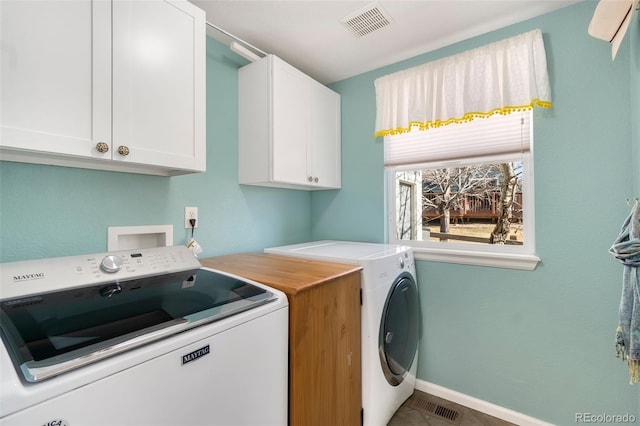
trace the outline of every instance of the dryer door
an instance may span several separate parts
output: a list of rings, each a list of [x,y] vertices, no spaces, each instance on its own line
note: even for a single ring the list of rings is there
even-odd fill
[[[396,280],[392,286],[383,309],[379,338],[379,352],[382,369],[387,380],[392,386],[397,386],[403,381],[414,360],[420,335],[420,312],[417,287],[415,280],[409,273],[402,273]]]

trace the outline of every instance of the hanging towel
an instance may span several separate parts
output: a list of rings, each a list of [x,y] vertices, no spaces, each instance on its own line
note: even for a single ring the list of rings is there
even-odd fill
[[[616,334],[616,350],[617,356],[628,362],[630,377],[630,383],[640,383],[640,274],[640,203],[637,199],[630,214],[623,224],[620,234],[613,244],[609,251],[624,265],[622,285],[622,292],[619,310],[619,322]]]

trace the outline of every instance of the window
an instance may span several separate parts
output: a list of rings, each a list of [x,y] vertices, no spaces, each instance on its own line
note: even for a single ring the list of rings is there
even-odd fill
[[[422,259],[532,270],[539,260],[535,255],[534,203],[531,111],[475,119],[469,122],[424,130],[414,129],[407,133],[385,136],[385,165],[388,181],[387,189],[389,242],[412,245],[417,258]]]
[[[376,116],[375,137],[384,136],[385,165],[388,177],[388,228],[390,242],[413,244],[417,258],[462,263],[533,270],[539,260],[535,255],[534,208],[531,110],[535,107],[552,108],[542,31],[537,29],[381,77],[374,81],[376,93]],[[484,228],[478,235],[472,235],[471,227]]]

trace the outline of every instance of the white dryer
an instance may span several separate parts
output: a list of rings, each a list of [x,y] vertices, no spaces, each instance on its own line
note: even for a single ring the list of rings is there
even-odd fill
[[[412,395],[415,386],[418,345],[422,329],[414,260],[412,248],[406,246],[326,240],[265,249],[266,253],[311,259],[362,265],[362,384],[363,424],[367,426],[379,426],[386,425],[400,405]]]

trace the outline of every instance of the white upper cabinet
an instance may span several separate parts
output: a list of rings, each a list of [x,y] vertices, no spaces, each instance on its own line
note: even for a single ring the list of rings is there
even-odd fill
[[[0,106],[1,148],[15,148],[44,153],[54,151],[63,155],[90,155],[92,148],[99,142],[111,143],[111,89],[110,4],[97,2],[94,9],[91,1],[60,2],[56,1],[0,1],[0,29],[1,55]]]
[[[113,141],[115,145],[129,147],[128,161],[179,169],[201,171],[205,169],[205,130],[204,115],[205,93],[204,83],[206,30],[204,15],[189,2],[145,1],[127,1],[115,0],[113,4]]]
[[[268,56],[241,68],[239,72],[239,182],[245,184],[297,189],[335,189],[341,187],[340,96],[273,55]]]
[[[0,5],[1,78],[0,87],[0,159],[67,166],[163,175],[181,174],[205,170],[205,14],[187,1],[154,0],[150,1],[109,0],[39,1],[1,0]]]

